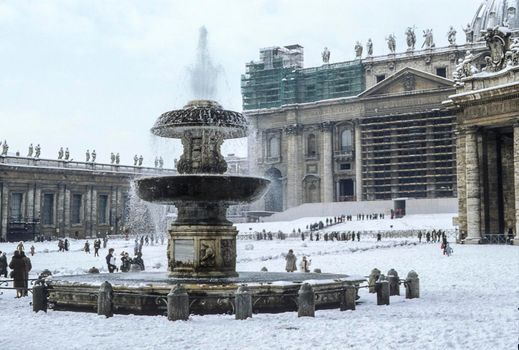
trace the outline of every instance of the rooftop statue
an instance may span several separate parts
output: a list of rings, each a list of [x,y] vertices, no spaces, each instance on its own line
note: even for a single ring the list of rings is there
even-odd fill
[[[58,158],[60,161],[63,157],[64,153],[63,147],[60,147],[59,151],[58,152]]]
[[[95,150],[93,150],[91,155],[92,157],[92,163],[94,163],[96,159],[96,154]]]
[[[453,26],[450,26],[449,30],[447,34],[448,41],[450,45],[455,45],[456,43],[456,35],[457,31],[455,30]]]
[[[27,157],[32,157],[33,153],[33,145],[32,142],[29,146],[28,153]]]
[[[4,142],[2,146],[2,155],[5,155],[3,156],[7,155],[7,154],[9,147],[6,140],[4,140]]]
[[[86,162],[89,162],[90,160],[90,153],[88,149],[86,152]]]
[[[366,44],[367,54],[368,57],[373,55],[373,44],[371,38],[369,38]]]
[[[467,25],[463,30],[465,32],[466,38],[466,43],[472,43],[473,41],[474,33],[473,29],[469,23]]]
[[[414,27],[408,27],[405,33],[406,35],[406,40],[408,48],[406,49],[409,51],[413,51],[415,48],[416,41],[416,37],[414,29]]]
[[[118,152],[115,157],[115,163],[118,164],[120,163],[120,156]]]
[[[435,45],[433,37],[432,29],[427,29],[423,31],[423,36],[425,39],[423,45],[422,43],[422,48],[425,46],[426,49],[430,49],[435,47]]]
[[[41,149],[40,144],[37,144],[35,148],[35,158],[39,158],[40,157]]]
[[[112,151],[110,156],[111,162],[111,164],[114,164],[116,159],[115,155]]]
[[[391,53],[395,53],[396,49],[396,38],[394,34],[389,34],[389,35],[386,39],[388,47]]]
[[[358,41],[357,41],[354,48],[355,50],[355,57],[356,59],[360,59],[362,56],[363,48],[362,44]]]
[[[65,160],[69,160],[70,154],[68,147],[65,149],[65,153],[64,158]]]
[[[325,47],[321,55],[322,55],[322,59],[323,63],[328,64],[330,59],[330,52],[327,47]]]

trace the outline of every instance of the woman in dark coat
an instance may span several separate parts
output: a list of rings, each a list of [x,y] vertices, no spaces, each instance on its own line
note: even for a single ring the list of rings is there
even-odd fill
[[[19,298],[23,296],[25,285],[25,281],[26,269],[25,262],[23,258],[20,253],[20,251],[16,250],[9,265],[12,270],[10,276],[14,279],[13,286],[16,290],[16,298]]]
[[[24,287],[25,287],[23,291],[23,296],[28,296],[28,286],[29,272],[31,271],[32,267],[31,261],[29,257],[26,256],[24,251],[23,251],[19,253],[22,257],[24,261],[25,265],[24,285]]]

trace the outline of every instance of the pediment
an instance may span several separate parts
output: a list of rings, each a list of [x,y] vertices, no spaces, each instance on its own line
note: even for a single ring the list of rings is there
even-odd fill
[[[437,90],[448,89],[452,89],[454,85],[454,81],[435,75],[412,68],[404,68],[368,89],[359,95],[359,97],[371,97],[385,95],[400,95],[406,93],[413,92]]]

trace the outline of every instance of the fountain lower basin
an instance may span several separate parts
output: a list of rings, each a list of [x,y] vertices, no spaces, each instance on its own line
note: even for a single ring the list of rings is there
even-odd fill
[[[49,300],[54,310],[86,311],[96,312],[97,296],[101,283],[107,281],[112,284],[114,292],[114,312],[122,314],[163,315],[166,311],[166,298],[172,287],[179,283],[184,286],[189,295],[191,314],[234,313],[234,294],[240,285],[247,284],[252,297],[254,313],[297,311],[297,293],[304,282],[311,284],[316,294],[316,309],[338,308],[340,303],[341,289],[348,285],[357,286],[366,280],[361,276],[338,274],[263,272],[239,272],[235,277],[223,278],[173,278],[162,272],[142,272],[138,273],[112,273],[50,277],[47,281],[49,288]]]

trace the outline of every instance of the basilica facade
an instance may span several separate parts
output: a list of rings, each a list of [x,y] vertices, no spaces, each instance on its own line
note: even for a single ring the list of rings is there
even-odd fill
[[[388,55],[372,56],[372,49],[367,45],[365,55],[356,46],[356,58],[351,61],[329,63],[329,50],[323,51],[323,64],[318,67],[303,68],[304,52],[300,45],[260,49],[260,60],[248,63],[242,79],[242,93],[245,113],[251,121],[253,131],[249,140],[249,153],[251,172],[265,175],[272,180],[271,189],[258,209],[269,211],[281,211],[304,203],[395,199],[400,198],[453,198],[459,195],[456,160],[457,119],[460,109],[444,102],[459,93],[454,81],[466,57],[470,56],[475,70],[481,71],[489,64],[485,59],[489,51],[482,29],[506,24],[514,36],[519,27],[513,14],[517,9],[516,1],[486,1],[478,9],[471,24],[464,28],[464,39],[458,39],[452,27],[449,31],[449,46],[436,48],[431,36],[424,43],[425,49],[415,49],[416,40],[412,28],[407,29],[407,48],[400,50],[388,41]]]

